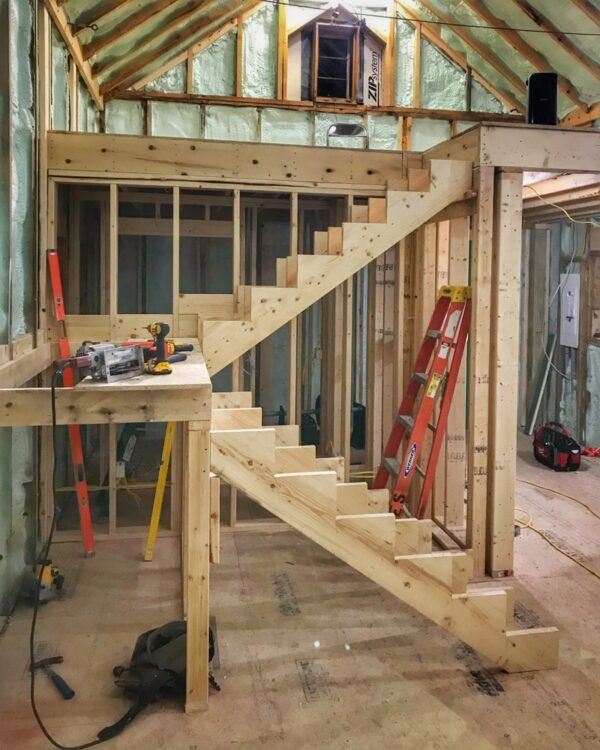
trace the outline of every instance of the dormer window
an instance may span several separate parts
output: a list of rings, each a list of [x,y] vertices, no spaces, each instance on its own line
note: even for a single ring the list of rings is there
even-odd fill
[[[381,63],[385,41],[363,21],[341,6],[322,13],[291,33],[288,40],[288,97],[293,100],[328,101],[339,101],[353,103],[363,103],[373,106],[380,104],[381,86]]]

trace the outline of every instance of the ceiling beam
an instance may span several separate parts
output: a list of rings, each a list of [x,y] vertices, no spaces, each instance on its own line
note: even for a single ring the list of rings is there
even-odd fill
[[[523,104],[511,94],[500,90],[481,74],[474,70],[470,64],[464,56],[456,51],[445,42],[431,24],[413,18],[414,12],[399,2],[398,7],[402,13],[409,21],[413,27],[418,23],[422,24],[421,32],[424,37],[448,57],[457,65],[465,71],[470,67],[472,71],[472,77],[482,85],[506,106],[510,109],[514,109],[518,112],[523,112],[524,108]]]
[[[571,3],[574,5],[592,21],[596,26],[600,27],[600,13],[596,7],[588,0],[571,0]]]
[[[525,95],[526,91],[525,83],[509,68],[487,50],[485,46],[478,41],[473,35],[463,28],[459,26],[451,26],[450,29],[456,35],[487,62],[492,67],[518,92]],[[439,19],[449,24],[456,22],[456,19],[449,15],[439,11],[427,0],[418,0],[420,5],[424,7]]]
[[[191,23],[204,18],[205,14],[219,4],[219,0],[208,0],[178,15],[147,38],[139,41],[130,55],[117,58],[111,62],[94,64],[93,69],[95,77],[105,78],[122,67],[129,69],[129,63],[142,57],[141,53],[160,39],[168,39],[171,34],[176,42],[177,35],[185,32]],[[153,51],[149,54],[156,59],[159,54]]]
[[[61,35],[76,66],[92,97],[99,108],[103,110],[104,104],[102,95],[100,92],[98,82],[94,79],[90,64],[82,59],[81,44],[73,35],[68,18],[65,13],[64,9],[58,6],[55,0],[44,0],[44,4],[49,14]]]
[[[201,18],[198,22],[188,27],[171,38],[167,38],[165,43],[161,48],[151,51],[140,57],[133,58],[130,65],[118,72],[116,76],[101,85],[100,89],[103,94],[126,88],[136,83],[144,74],[147,67],[151,66],[164,56],[168,56],[171,60],[178,54],[199,41],[240,13],[242,8],[239,0],[227,0],[213,13],[209,13]],[[211,1],[210,6],[215,5]]]
[[[237,19],[233,17],[213,32],[199,42],[188,48],[174,57],[169,59],[157,68],[152,70],[142,78],[136,81],[131,88],[138,90],[144,87],[151,81],[158,77],[171,68],[186,60],[190,54],[192,59],[200,52],[215,41],[225,34],[229,32],[237,26]],[[126,92],[120,92],[120,96]]]
[[[92,41],[82,47],[83,60],[87,60],[98,53],[117,40],[121,39],[177,2],[179,0],[157,0],[157,2],[145,4],[139,12],[132,14],[111,31],[96,38],[92,38]]]
[[[87,30],[90,26],[99,24],[120,10],[128,5],[133,4],[137,0],[105,0],[101,6],[96,9],[96,15],[87,16],[83,13],[71,22],[78,27],[74,33],[77,36]]]
[[[465,4],[490,26],[495,27],[495,31],[539,71],[554,70],[545,58],[528,44],[519,34],[508,27],[505,23],[490,12],[481,0],[462,0]],[[565,76],[559,75],[559,89],[581,109],[585,111],[589,105],[579,98],[576,88]]]
[[[576,109],[566,115],[560,122],[561,125],[572,127],[586,125],[597,119],[600,119],[600,101],[590,106],[588,110],[584,112],[580,109]]]
[[[526,0],[512,0],[513,4],[531,20],[535,23],[538,28],[546,32],[548,37],[554,41],[579,64],[590,74],[600,80],[600,67],[588,57],[562,32],[545,16],[536,8],[535,8]]]

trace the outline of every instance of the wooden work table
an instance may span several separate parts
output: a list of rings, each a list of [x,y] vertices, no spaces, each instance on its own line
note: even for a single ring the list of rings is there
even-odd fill
[[[172,373],[166,376],[145,374],[113,383],[97,382],[88,377],[72,388],[56,388],[57,423],[61,425],[139,422],[184,422],[183,486],[182,499],[182,581],[184,605],[187,613],[188,630],[186,711],[204,710],[208,704],[209,592],[210,461],[211,380],[197,341],[193,341],[195,348],[186,361],[174,365]],[[51,388],[0,388],[0,426],[47,426],[51,424]]]

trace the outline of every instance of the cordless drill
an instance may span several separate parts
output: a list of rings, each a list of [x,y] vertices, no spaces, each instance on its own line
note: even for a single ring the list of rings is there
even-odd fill
[[[169,325],[163,322],[153,322],[147,328],[153,338],[154,343],[153,347],[156,353],[155,357],[148,361],[145,365],[146,371],[152,374],[161,375],[171,374],[172,368],[169,362],[168,347],[166,340],[167,335],[170,331]]]

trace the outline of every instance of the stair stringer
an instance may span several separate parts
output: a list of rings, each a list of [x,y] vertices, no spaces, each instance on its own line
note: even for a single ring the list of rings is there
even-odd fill
[[[431,160],[430,190],[422,192],[387,191],[387,223],[343,223],[342,253],[338,255],[297,255],[298,268],[297,287],[247,287],[239,290],[247,319],[224,321],[200,320],[202,350],[210,375],[215,374],[284,325],[409,234],[417,229],[447,206],[461,199],[472,184],[472,163],[455,160]]]
[[[556,667],[558,658],[558,632],[556,628],[509,629],[508,624],[513,600],[511,591],[500,589],[455,593],[455,581],[440,580],[434,572],[441,553],[388,558],[355,536],[350,536],[335,523],[336,498],[334,493],[328,501],[328,488],[322,488],[318,504],[307,502],[307,497],[295,497],[293,475],[275,475],[275,430],[270,427],[259,430],[230,430],[212,432],[211,469],[230,484],[242,490],[263,507],[448,631],[471,646],[494,665],[510,672],[523,671]],[[309,481],[319,481],[315,474],[336,476],[333,472],[314,472]],[[335,488],[332,477],[325,476],[323,481]],[[460,567],[455,566],[461,579],[465,578]],[[466,557],[458,553],[456,561]]]

